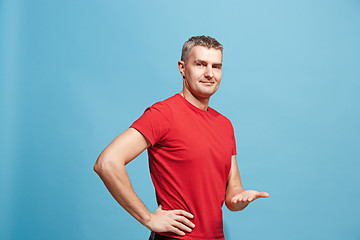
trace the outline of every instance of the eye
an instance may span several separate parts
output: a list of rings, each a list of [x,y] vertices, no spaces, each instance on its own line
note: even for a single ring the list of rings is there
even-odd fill
[[[221,65],[214,65],[213,68],[217,69],[221,69]]]
[[[195,65],[199,66],[203,66],[203,64],[202,63],[198,63]]]

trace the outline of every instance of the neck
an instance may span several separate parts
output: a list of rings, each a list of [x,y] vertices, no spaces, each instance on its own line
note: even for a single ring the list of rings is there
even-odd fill
[[[180,93],[181,97],[182,96],[189,102],[198,108],[202,110],[207,111],[210,98],[201,98],[197,97],[191,93],[191,92],[186,89],[183,89]]]

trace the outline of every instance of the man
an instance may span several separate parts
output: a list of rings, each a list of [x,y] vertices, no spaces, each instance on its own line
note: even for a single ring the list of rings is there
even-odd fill
[[[150,239],[176,239],[197,240],[201,239],[214,240],[224,239],[222,216],[222,206],[224,202],[230,211],[239,211],[244,209],[248,204],[256,199],[269,197],[269,193],[243,189],[236,160],[236,148],[233,128],[229,120],[208,106],[210,98],[218,89],[222,75],[222,60],[223,46],[213,38],[205,36],[191,37],[184,45],[181,60],[177,63],[183,79],[183,88],[181,92],[148,108],[140,118],[133,123],[131,127],[117,137],[100,155],[94,167],[97,172],[116,201],[137,220],[152,232]],[[159,206],[154,213],[150,213],[135,193],[126,172],[125,165],[134,159],[146,149],[148,150],[151,177],[155,187],[157,200]]]

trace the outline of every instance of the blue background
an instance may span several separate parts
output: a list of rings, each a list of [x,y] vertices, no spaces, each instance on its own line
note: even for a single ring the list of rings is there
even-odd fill
[[[182,45],[190,36],[203,34],[213,36],[225,46],[222,85],[209,104],[232,120],[237,140],[239,166],[245,188],[268,191],[271,195],[269,199],[258,200],[242,212],[233,213],[224,209],[224,228],[227,240],[248,239],[328,239],[360,239],[360,175],[360,107],[360,0],[244,1],[186,1],[163,0],[159,1],[71,0],[54,1],[42,0],[1,0],[0,5],[0,71],[1,87],[0,212],[0,239],[147,239],[149,231],[137,222],[116,203],[92,169],[98,155],[111,141],[141,115],[145,108],[180,91],[182,87],[182,80],[177,67]],[[148,170],[147,157],[144,153],[127,166],[135,190],[151,212],[157,208]]]

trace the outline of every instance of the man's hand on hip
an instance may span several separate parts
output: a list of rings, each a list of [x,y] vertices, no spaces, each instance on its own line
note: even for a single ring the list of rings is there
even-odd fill
[[[193,218],[193,215],[183,210],[162,210],[162,206],[160,204],[155,212],[151,214],[150,220],[148,224],[147,224],[149,229],[154,232],[160,233],[165,232],[171,232],[181,236],[185,236],[185,232],[191,232],[195,225],[187,218]]]

